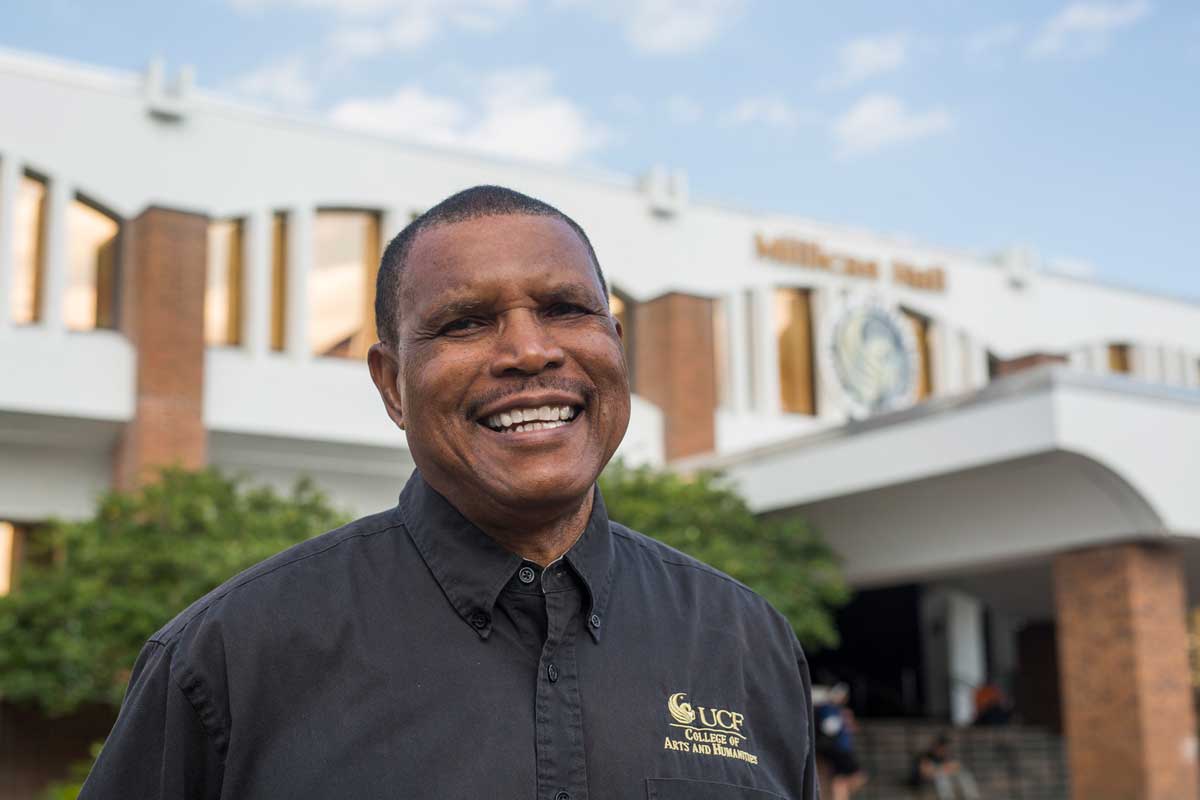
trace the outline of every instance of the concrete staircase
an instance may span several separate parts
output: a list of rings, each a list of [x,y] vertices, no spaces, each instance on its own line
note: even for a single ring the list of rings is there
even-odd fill
[[[1015,725],[1000,727],[955,729],[943,723],[915,720],[860,720],[856,741],[860,761],[871,781],[855,796],[855,800],[914,800],[934,797],[931,790],[923,794],[906,786],[913,758],[927,747],[939,732],[949,732],[957,758],[974,774],[984,800],[1067,800],[1069,793],[1063,737],[1038,728]]]

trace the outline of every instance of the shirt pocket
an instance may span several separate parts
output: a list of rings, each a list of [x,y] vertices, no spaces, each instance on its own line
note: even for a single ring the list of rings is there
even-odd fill
[[[785,796],[764,790],[724,783],[686,779],[666,779],[650,778],[646,780],[646,800],[788,800]]]

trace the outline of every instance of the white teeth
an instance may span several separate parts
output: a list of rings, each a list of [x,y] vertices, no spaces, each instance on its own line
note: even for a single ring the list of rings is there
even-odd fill
[[[486,419],[485,424],[495,430],[500,431],[520,432],[530,430],[539,430],[545,428],[559,427],[566,424],[565,420],[572,420],[577,414],[570,405],[552,407],[547,405],[537,408],[515,409],[490,416]]]

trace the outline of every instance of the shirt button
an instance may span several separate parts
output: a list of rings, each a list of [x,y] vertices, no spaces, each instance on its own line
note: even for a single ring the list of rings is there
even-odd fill
[[[592,628],[598,629],[601,624],[601,619],[599,615],[593,613],[589,618],[589,623]]]
[[[555,664],[550,664],[547,669],[548,679],[553,683],[558,681],[559,675],[559,670]]]
[[[571,796],[568,792],[564,791],[559,791],[555,796],[555,800],[571,800]]]
[[[490,623],[490,618],[485,612],[475,612],[470,618],[470,623],[477,629],[481,630],[487,627]]]
[[[536,573],[530,566],[523,566],[518,573],[518,577],[521,582],[525,584],[531,584],[536,579]]]

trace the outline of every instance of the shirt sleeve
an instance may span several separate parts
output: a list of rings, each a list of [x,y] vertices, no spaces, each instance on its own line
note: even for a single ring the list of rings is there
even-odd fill
[[[144,798],[148,800],[215,800],[221,793],[223,758],[192,703],[180,688],[172,674],[170,648],[153,640],[146,644],[138,658],[117,720],[79,795],[80,800],[124,800],[128,798]]]
[[[812,699],[811,680],[807,661],[797,643],[796,647],[799,654],[798,667],[801,675],[804,695],[807,730],[807,749],[801,793],[801,800],[819,800],[820,793],[816,760],[815,715]]]

